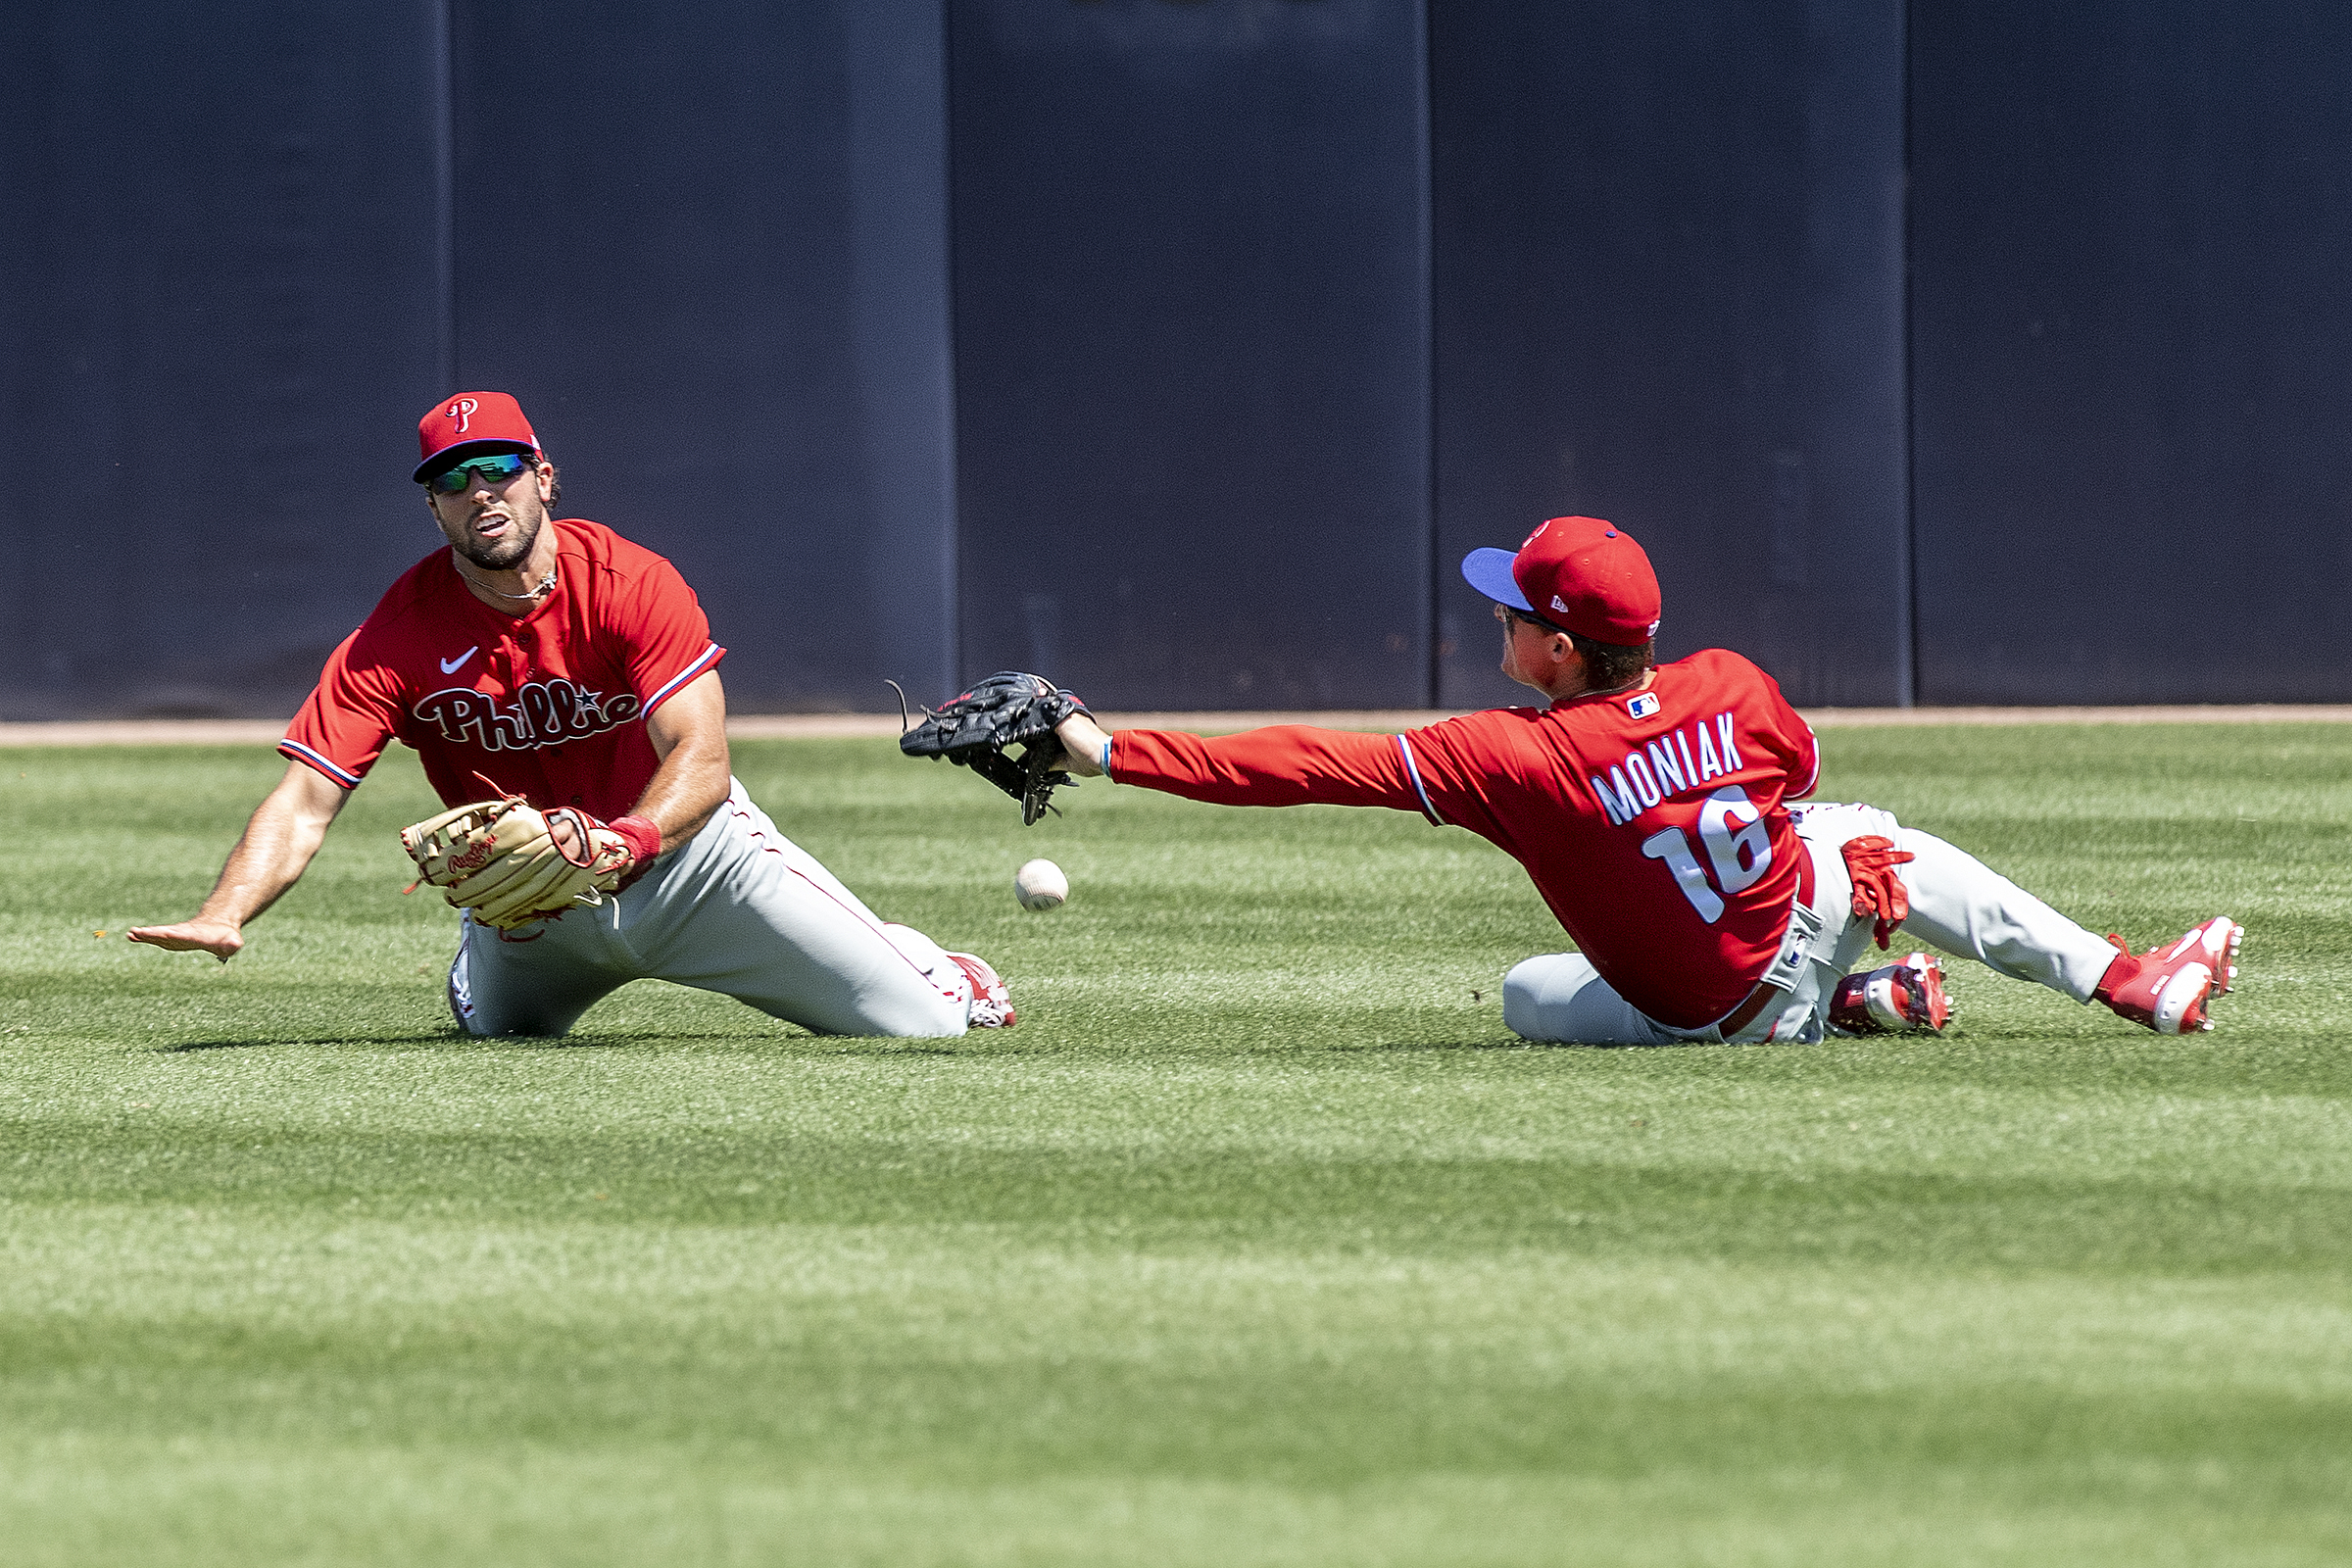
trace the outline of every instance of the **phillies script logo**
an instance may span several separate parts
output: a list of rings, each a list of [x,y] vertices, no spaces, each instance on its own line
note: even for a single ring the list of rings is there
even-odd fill
[[[534,749],[586,738],[625,723],[637,715],[643,703],[637,695],[625,692],[609,698],[561,678],[522,685],[512,705],[502,707],[491,695],[466,688],[447,688],[422,699],[413,710],[416,718],[436,724],[445,740],[454,743],[471,741],[490,751]]]

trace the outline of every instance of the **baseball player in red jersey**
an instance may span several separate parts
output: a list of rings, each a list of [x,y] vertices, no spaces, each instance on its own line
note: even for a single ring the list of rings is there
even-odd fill
[[[2221,916],[2141,956],[2089,932],[1960,850],[1866,805],[1795,805],[1816,786],[1816,739],[1769,675],[1737,654],[1714,649],[1660,666],[1650,657],[1662,597],[1646,555],[1628,534],[1596,518],[1549,519],[1516,551],[1474,551],[1461,569],[1504,622],[1503,673],[1548,698],[1548,707],[1487,710],[1390,737],[1283,725],[1217,739],[1134,729],[1110,735],[1082,713],[1056,727],[1072,771],[1225,805],[1346,804],[1412,810],[1486,837],[1519,860],[1580,951],[1526,959],[1503,982],[1504,1021],[1527,1039],[1602,1044],[1821,1039],[1829,1028],[1850,1033],[1940,1028],[1948,1011],[1938,962],[1925,952],[1860,975],[1846,971],[1899,926],[1950,951],[2169,1034],[2208,1028],[2207,1003],[2230,989],[2242,928]]]
[[[448,543],[406,573],[333,655],[278,749],[291,760],[284,779],[257,810],[199,914],[181,924],[132,929],[131,940],[230,957],[242,947],[242,928],[298,880],[344,802],[393,739],[419,752],[429,783],[449,806],[512,794],[544,810],[576,807],[628,844],[620,892],[604,902],[504,932],[464,915],[448,992],[458,1022],[472,1035],[562,1035],[594,1002],[630,980],[654,977],[719,992],[820,1033],[940,1037],[1014,1021],[1002,980],[974,956],[949,954],[915,930],[882,921],[764,815],[730,775],[717,646],[695,595],[668,562],[590,520],[552,517],[559,478],[520,409],[508,394],[471,391],[438,403],[419,422],[421,462],[414,473]]]

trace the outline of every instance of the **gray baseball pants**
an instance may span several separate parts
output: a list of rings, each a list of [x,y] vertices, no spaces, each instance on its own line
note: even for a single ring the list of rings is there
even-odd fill
[[[1790,808],[1797,833],[1811,855],[1814,871],[1813,920],[1791,920],[1790,942],[1804,947],[1802,972],[1779,1008],[1768,1007],[1728,1042],[1819,1041],[1837,985],[1872,943],[1874,922],[1852,916],[1850,883],[1840,847],[1855,837],[1882,835],[1916,858],[1897,867],[1911,906],[1903,928],[1951,953],[1972,956],[2000,974],[2039,984],[2085,1003],[2117,954],[2115,948],[1964,852],[1926,832],[1901,827],[1891,813],[1866,805],[1818,804]],[[1618,996],[1580,953],[1533,956],[1511,969],[1502,986],[1505,1025],[1528,1040],[1603,1045],[1652,1045],[1726,1041],[1716,1027],[1680,1028],[1650,1018]]]
[[[770,1015],[822,1034],[943,1037],[962,1036],[971,998],[969,979],[936,943],[910,928],[882,921],[808,853],[788,840],[731,778],[728,801],[692,840],[662,856],[643,878],[602,904],[503,933],[465,918],[449,983],[450,1004],[462,1027],[476,1036],[562,1036],[595,1002],[632,980],[656,978],[731,996]]]

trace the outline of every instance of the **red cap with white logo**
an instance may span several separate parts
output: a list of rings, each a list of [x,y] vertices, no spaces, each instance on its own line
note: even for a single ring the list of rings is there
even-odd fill
[[[538,440],[514,398],[499,391],[461,392],[438,403],[418,420],[421,461],[412,477],[419,483],[470,457],[497,452],[524,451],[539,454]]]
[[[1663,597],[1646,553],[1631,536],[1600,518],[1569,516],[1548,519],[1533,531],[1515,553],[1488,547],[1471,552],[1460,564],[1465,580],[1483,596],[1597,642],[1620,646],[1638,646],[1655,638]]]

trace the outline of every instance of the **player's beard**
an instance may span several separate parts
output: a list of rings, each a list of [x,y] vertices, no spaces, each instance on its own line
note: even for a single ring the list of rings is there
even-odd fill
[[[476,542],[468,534],[454,543],[455,548],[471,563],[485,569],[502,571],[516,568],[529,557],[545,518],[545,510],[534,495],[524,504],[509,506],[510,532],[496,541]]]

